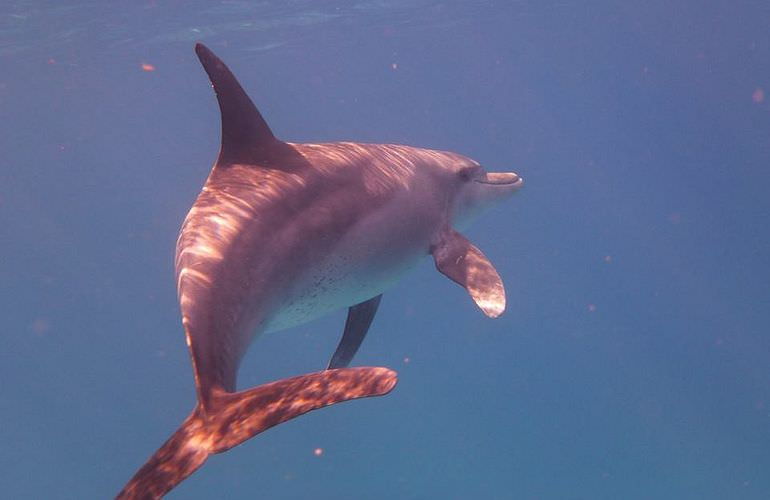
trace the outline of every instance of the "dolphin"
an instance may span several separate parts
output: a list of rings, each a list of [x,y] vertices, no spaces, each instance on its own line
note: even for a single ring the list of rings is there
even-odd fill
[[[221,149],[212,170],[182,226],[177,243],[175,264],[179,302],[194,373],[197,403],[189,417],[128,482],[117,498],[160,498],[202,465],[209,455],[226,451],[268,428],[315,409],[351,399],[386,394],[396,385],[397,373],[382,367],[348,368],[375,315],[383,292],[426,255],[432,255],[438,271],[465,288],[485,315],[496,318],[505,310],[505,292],[499,275],[484,254],[456,230],[467,225],[483,208],[515,192],[524,182],[516,173],[488,173],[476,162],[458,154],[399,145],[343,142],[319,144],[279,141],[227,66],[200,42],[194,47],[215,91],[221,114]],[[239,362],[257,334],[286,329],[345,306],[350,308],[342,337],[327,370],[277,381],[242,391],[235,390]]]

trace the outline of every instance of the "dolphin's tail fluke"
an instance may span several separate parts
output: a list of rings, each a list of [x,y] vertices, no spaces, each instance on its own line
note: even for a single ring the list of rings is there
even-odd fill
[[[181,426],[141,468],[118,495],[116,499],[155,499],[160,498],[201,466],[210,454],[221,453],[276,425],[313,410],[333,404],[353,399],[387,394],[396,385],[397,373],[385,368],[373,367],[361,367],[331,370],[289,378],[262,385],[249,390],[235,393],[222,393],[212,398],[212,404],[205,409],[199,404]]]

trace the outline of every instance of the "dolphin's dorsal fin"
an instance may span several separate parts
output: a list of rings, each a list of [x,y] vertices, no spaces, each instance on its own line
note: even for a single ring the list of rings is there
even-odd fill
[[[201,43],[197,43],[195,47],[196,54],[208,75],[216,94],[220,109],[222,134],[221,147],[217,165],[226,165],[235,163],[250,164],[273,163],[279,152],[285,150],[286,144],[276,139],[263,117],[227,66],[209,49]]]

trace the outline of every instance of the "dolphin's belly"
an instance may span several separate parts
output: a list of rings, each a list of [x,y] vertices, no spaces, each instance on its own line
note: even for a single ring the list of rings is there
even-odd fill
[[[422,255],[416,253],[393,266],[374,268],[359,267],[342,269],[351,263],[344,255],[335,255],[316,268],[313,273],[303,277],[302,283],[296,292],[292,294],[281,308],[274,315],[267,327],[267,332],[278,331],[305,323],[339,309],[362,302],[382,293],[391,286],[418,262]]]

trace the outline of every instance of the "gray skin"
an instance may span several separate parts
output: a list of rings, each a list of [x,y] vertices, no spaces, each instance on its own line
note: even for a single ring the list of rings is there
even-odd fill
[[[468,224],[483,208],[512,194],[523,184],[516,173],[487,174],[477,162],[458,154],[404,146],[350,143],[295,144],[278,141],[227,67],[201,44],[196,49],[215,89],[222,113],[222,147],[217,162],[182,227],[177,246],[176,267],[180,305],[195,372],[199,400],[205,409],[213,394],[235,392],[238,364],[256,335],[301,324],[339,308],[352,306],[376,298],[425,256],[432,254],[440,271],[466,288],[479,306],[490,317],[500,316],[506,305],[500,278],[485,256],[454,229]]]

